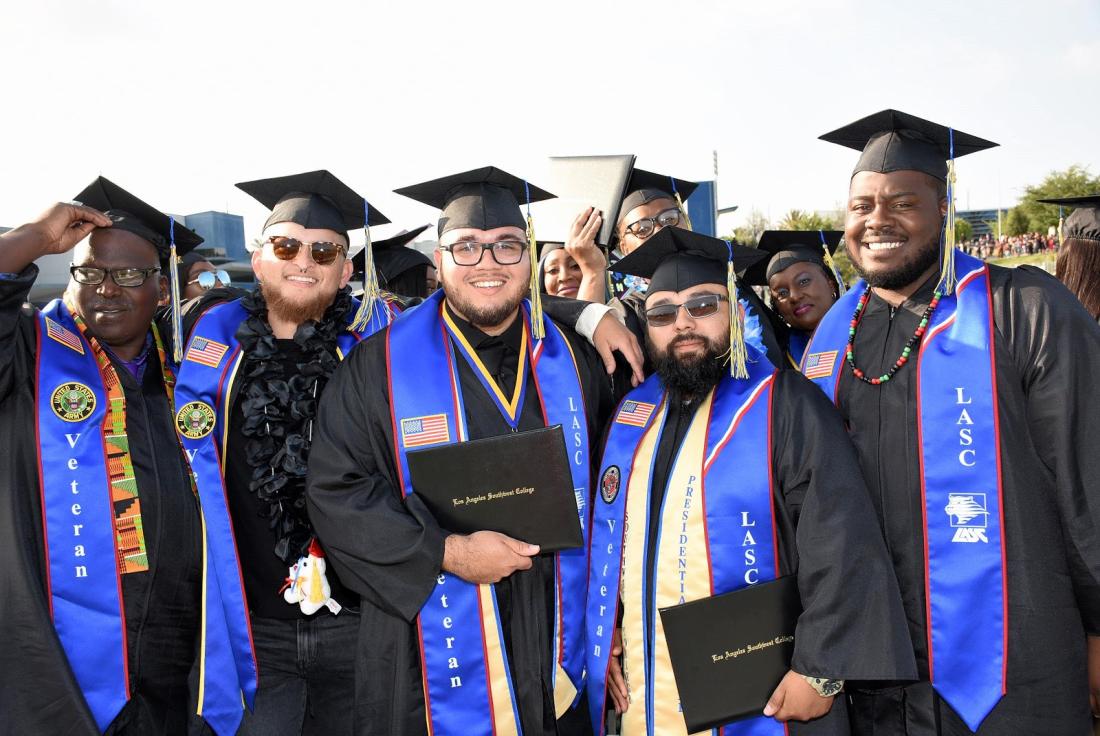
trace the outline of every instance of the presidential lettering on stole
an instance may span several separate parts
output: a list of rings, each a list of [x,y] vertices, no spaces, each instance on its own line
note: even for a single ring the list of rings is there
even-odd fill
[[[80,533],[84,525],[77,522],[82,513],[82,507],[80,501],[74,501],[69,508],[72,518],[72,535],[74,570],[74,578],[87,578],[87,566],[79,563],[79,558],[87,557],[84,545],[79,542]],[[73,476],[69,486],[74,496],[80,496],[79,483],[77,477],[79,466],[77,457],[69,457],[66,462],[66,468]],[[75,445],[83,433],[65,433],[70,449],[75,449]]]
[[[951,542],[956,543],[989,543],[986,532],[989,514],[985,492],[948,492],[948,505],[943,509],[949,518],[951,528],[955,530]],[[967,393],[965,387],[955,387],[956,397],[956,404],[959,408],[959,414],[956,422],[960,450],[956,461],[964,468],[973,468],[976,464],[978,448],[975,447],[973,428],[974,422],[967,407],[972,404],[972,398]]]

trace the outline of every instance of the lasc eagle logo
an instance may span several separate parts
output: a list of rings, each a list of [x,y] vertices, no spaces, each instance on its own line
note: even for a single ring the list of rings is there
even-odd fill
[[[616,466],[612,465],[605,470],[600,481],[600,488],[601,498],[608,504],[613,503],[620,489],[620,469]]]
[[[51,396],[51,408],[58,417],[67,422],[81,422],[93,413],[96,403],[95,395],[89,387],[80,383],[70,382],[62,384],[55,389]]]
[[[195,401],[186,404],[179,410],[176,416],[177,428],[181,435],[190,440],[200,439],[210,434],[215,424],[215,413],[212,407],[203,402]]]
[[[955,531],[952,542],[970,543],[979,542],[988,543],[986,532],[989,514],[986,504],[986,495],[982,493],[948,493],[949,500],[945,510],[949,517],[951,526]]]

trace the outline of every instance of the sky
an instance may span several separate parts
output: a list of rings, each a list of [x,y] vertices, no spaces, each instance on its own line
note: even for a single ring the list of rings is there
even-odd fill
[[[1026,186],[1077,162],[1100,174],[1100,0],[924,0],[917,4],[863,0],[587,0],[451,2],[301,2],[236,0],[180,2],[43,0],[8,4],[0,14],[0,172],[0,225],[17,226],[57,200],[68,200],[100,173],[162,210],[181,214],[217,209],[245,215],[246,239],[258,236],[267,210],[232,186],[239,181],[326,168],[364,195],[394,222],[371,231],[378,238],[434,220],[436,212],[393,193],[395,188],[490,163],[538,183],[551,155],[634,153],[641,167],[691,179],[714,179],[712,151],[717,151],[719,206],[740,206],[719,225],[727,233],[755,208],[776,221],[789,209],[832,210],[842,204],[856,152],[816,140],[819,135],[881,109],[896,108],[1000,143],[1001,147],[958,160],[959,209],[1011,206]]]

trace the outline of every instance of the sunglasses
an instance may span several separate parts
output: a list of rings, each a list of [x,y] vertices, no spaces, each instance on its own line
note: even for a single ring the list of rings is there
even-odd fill
[[[228,273],[224,270],[220,270],[213,271],[204,271],[199,273],[197,277],[187,282],[188,285],[197,283],[201,289],[208,290],[213,288],[218,284],[225,286],[231,285],[231,279]]]
[[[674,207],[659,212],[655,217],[643,218],[632,223],[626,227],[625,231],[641,239],[645,239],[652,235],[658,227],[673,227],[678,226],[681,220],[681,213],[679,209]]]
[[[116,285],[123,287],[138,287],[143,285],[150,276],[160,271],[160,267],[143,268],[125,268],[107,269],[95,267],[70,265],[70,274],[76,282],[85,285],[98,285],[103,283],[108,274]]]
[[[295,238],[283,236],[270,236],[266,242],[272,244],[272,250],[277,259],[289,261],[294,260],[304,245],[309,247],[311,256],[315,263],[322,266],[332,264],[340,253],[345,252],[345,246],[341,244],[327,241],[317,241],[305,243]]]
[[[691,298],[680,304],[662,304],[646,310],[645,315],[648,324],[655,327],[669,326],[674,323],[677,317],[678,310],[683,307],[691,318],[699,319],[711,316],[718,312],[720,303],[727,300],[725,296],[717,294],[709,294]]]

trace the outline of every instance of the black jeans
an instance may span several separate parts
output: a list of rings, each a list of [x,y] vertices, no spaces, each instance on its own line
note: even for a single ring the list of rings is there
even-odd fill
[[[246,712],[238,734],[242,736],[292,736],[318,734],[336,736],[353,733],[354,667],[360,621],[358,613],[346,608],[335,616],[323,610],[310,619],[284,620],[253,617],[251,623],[259,673],[254,713]]]

